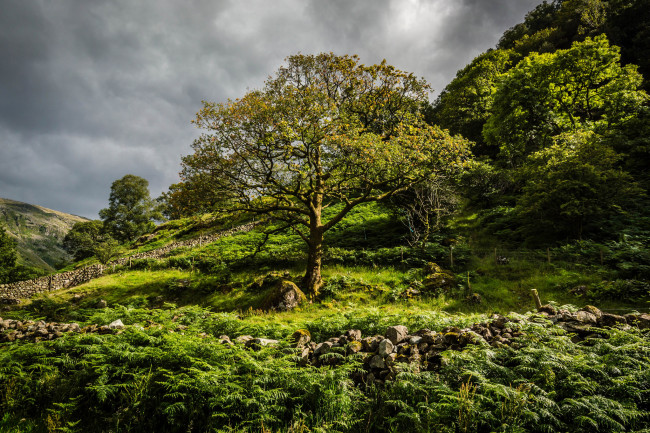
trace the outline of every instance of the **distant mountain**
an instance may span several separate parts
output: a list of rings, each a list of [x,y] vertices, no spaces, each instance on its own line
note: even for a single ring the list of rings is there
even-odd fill
[[[85,218],[57,211],[38,206],[12,200],[0,198],[0,224],[4,225],[9,233],[17,242],[17,249],[20,256],[19,260],[22,264],[51,271],[59,264],[71,258],[62,247],[63,239],[72,226],[78,222],[89,221]]]

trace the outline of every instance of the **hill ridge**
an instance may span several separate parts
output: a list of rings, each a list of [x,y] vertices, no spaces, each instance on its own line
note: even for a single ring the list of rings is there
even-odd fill
[[[51,272],[57,265],[70,259],[69,255],[63,248],[63,240],[65,236],[75,223],[89,221],[86,218],[51,209],[41,206],[4,198],[0,198],[0,222],[5,226],[8,233],[16,242],[21,263]]]

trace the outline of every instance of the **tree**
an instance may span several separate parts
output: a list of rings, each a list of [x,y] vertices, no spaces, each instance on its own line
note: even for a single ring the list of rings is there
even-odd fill
[[[625,122],[633,118],[647,100],[647,94],[639,89],[642,79],[634,65],[621,66],[618,46],[610,46],[606,37],[602,35],[592,39],[587,37],[584,42],[575,43],[570,49],[542,54],[533,53],[521,61],[505,75],[498,88],[493,101],[492,112],[483,129],[483,134],[487,143],[500,147],[502,156],[513,165],[519,165],[525,156],[549,146],[553,141],[553,137],[565,132],[576,132],[580,130],[592,130],[600,133],[609,128],[619,127]]]
[[[120,251],[118,242],[114,239],[110,238],[102,241],[98,243],[93,247],[93,251],[95,256],[101,264],[105,265],[109,263],[112,259],[118,256]]]
[[[164,217],[171,219],[178,219],[194,215],[209,213],[220,207],[226,206],[229,197],[226,191],[220,191],[214,189],[215,182],[210,173],[202,173],[187,177],[182,177],[182,181],[171,185],[168,192],[164,192],[157,200],[160,204],[161,211]]]
[[[499,77],[511,67],[516,55],[510,50],[492,50],[478,56],[468,65],[457,73],[456,77],[444,89],[435,102],[430,122],[449,129],[452,134],[460,134],[466,138],[475,142],[474,155],[489,155],[493,156],[497,153],[491,149],[485,148],[482,135],[482,129],[489,116],[493,98],[496,90]]]
[[[396,194],[394,198],[395,203],[403,212],[405,224],[409,230],[409,244],[413,246],[418,245],[424,250],[431,234],[435,230],[440,230],[445,222],[459,205],[459,198],[454,186],[456,182],[443,176],[438,176],[403,192]]]
[[[468,156],[467,141],[426,124],[419,109],[427,99],[429,88],[426,82],[384,63],[364,67],[356,56],[338,56],[331,54],[291,56],[275,75],[267,80],[263,89],[251,91],[240,99],[219,104],[205,102],[194,123],[205,131],[193,144],[194,154],[183,158],[183,177],[189,179],[209,175],[215,191],[222,191],[232,197],[231,211],[243,211],[267,215],[284,222],[304,240],[308,247],[307,266],[303,284],[315,295],[322,284],[321,274],[324,235],[353,208],[361,203],[382,200],[442,173],[458,170]],[[327,218],[322,211],[333,204],[342,204],[341,208]]]
[[[586,232],[603,230],[603,219],[622,212],[627,201],[639,193],[639,189],[632,180],[630,175],[620,170],[617,166],[620,157],[592,131],[580,132],[562,134],[554,138],[554,144],[529,156],[521,174],[527,180],[516,206],[516,210],[521,219],[524,230],[529,237],[546,240],[564,238],[581,239]]]
[[[147,180],[138,176],[128,174],[112,183],[108,208],[100,210],[99,215],[104,223],[106,231],[110,233],[112,237],[121,242],[127,242],[152,229],[154,225],[153,221],[161,218],[160,213],[157,209],[155,203],[150,197]]]
[[[71,229],[66,235],[63,242],[63,247],[67,252],[73,256],[74,260],[79,261],[94,255],[94,249],[96,245],[110,237],[105,231],[103,222],[99,220],[94,220],[75,223]]]
[[[17,257],[15,241],[8,235],[4,227],[0,225],[0,284],[7,283],[13,281],[14,273],[16,269],[16,263]]]

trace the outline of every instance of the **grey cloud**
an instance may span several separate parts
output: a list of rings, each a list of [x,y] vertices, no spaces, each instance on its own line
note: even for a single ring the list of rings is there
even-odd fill
[[[177,180],[181,156],[191,152],[190,144],[199,133],[190,123],[203,100],[220,101],[241,96],[249,89],[260,88],[289,55],[301,52],[306,54],[331,51],[340,54],[358,54],[365,64],[383,60],[426,78],[438,92],[474,56],[495,44],[504,30],[522,20],[538,1],[526,0],[284,0],[205,0],[186,2],[167,0],[56,0],[6,0],[0,15],[0,160],[0,196],[95,218],[99,209],[106,206],[111,182],[130,172],[148,179],[154,196]]]

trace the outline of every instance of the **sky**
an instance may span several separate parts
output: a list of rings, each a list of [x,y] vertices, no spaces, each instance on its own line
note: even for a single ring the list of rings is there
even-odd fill
[[[262,88],[266,78],[272,76],[288,55],[328,52],[359,55],[362,63],[373,64],[385,59],[388,63],[425,79],[434,87],[433,100],[457,72],[481,52],[494,47],[505,30],[520,22],[541,0],[89,0],[0,0],[0,196],[97,220],[99,209],[107,207],[111,183],[129,173],[148,179],[154,199],[179,179],[180,157],[191,153],[191,143],[202,132],[190,124],[204,101],[221,102],[243,96],[247,91]]]

